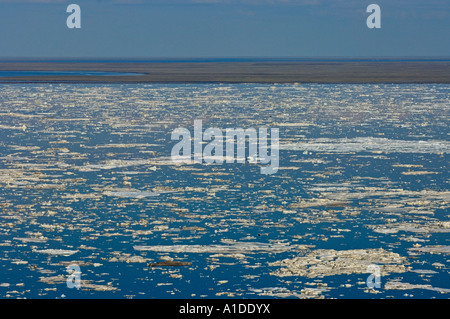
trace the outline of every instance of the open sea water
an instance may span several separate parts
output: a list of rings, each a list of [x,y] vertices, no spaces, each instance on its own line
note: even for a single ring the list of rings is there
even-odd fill
[[[449,140],[450,85],[325,84],[0,84],[0,298],[450,298]],[[170,137],[175,128],[184,127],[194,134],[193,122],[202,119],[203,128],[278,128],[280,133],[279,170],[271,175],[260,174],[261,163],[177,164],[171,161],[171,150],[177,142]],[[80,268],[76,274],[66,271],[74,265]]]

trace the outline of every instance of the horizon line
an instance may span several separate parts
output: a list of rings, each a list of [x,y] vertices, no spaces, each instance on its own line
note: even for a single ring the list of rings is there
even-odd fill
[[[0,62],[37,62],[41,61],[52,62],[70,62],[113,61],[122,61],[163,62],[167,61],[174,62],[205,62],[209,61],[214,62],[222,62],[268,61],[274,62],[293,61],[312,61],[310,60],[333,61],[396,61],[400,60],[405,61],[450,61],[450,56],[319,56],[315,57],[311,56],[287,56],[283,57],[275,56],[271,57],[261,56],[242,56],[220,57],[204,56],[206,57],[185,57],[179,56],[181,57],[0,57]]]

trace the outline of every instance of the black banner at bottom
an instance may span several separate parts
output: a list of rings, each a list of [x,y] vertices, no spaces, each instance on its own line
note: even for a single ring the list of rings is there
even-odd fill
[[[36,299],[32,300],[0,300],[0,306],[4,312],[10,306],[16,315],[23,311],[27,312],[31,310],[35,313],[48,313],[49,309],[61,309],[65,314],[97,316],[104,319],[106,315],[120,316],[124,313],[133,316],[138,313],[147,318],[154,318],[158,317],[163,319],[180,318],[214,318],[251,316],[261,318],[278,318],[285,316],[297,315],[301,317],[308,316],[312,314],[321,316],[343,314],[365,315],[375,313],[382,314],[397,310],[401,311],[402,315],[412,314],[425,309],[425,300],[388,300],[344,299],[310,300],[288,299],[248,299],[244,300],[232,299],[140,299],[133,300],[121,299],[91,299],[87,300],[81,299],[63,300]],[[448,307],[448,300],[428,300],[427,305],[432,303],[433,311],[439,311],[439,307]]]

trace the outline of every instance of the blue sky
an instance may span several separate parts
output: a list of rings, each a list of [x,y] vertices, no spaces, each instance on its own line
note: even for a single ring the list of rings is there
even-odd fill
[[[0,57],[22,58],[26,57],[73,58],[134,58],[185,57],[189,58],[216,57],[369,57],[404,56],[412,57],[425,56],[450,56],[450,0],[235,0],[70,0],[0,0]],[[66,8],[71,2],[81,6],[81,29],[69,29],[66,25]],[[381,8],[381,29],[369,29],[366,25],[366,6],[376,2]]]

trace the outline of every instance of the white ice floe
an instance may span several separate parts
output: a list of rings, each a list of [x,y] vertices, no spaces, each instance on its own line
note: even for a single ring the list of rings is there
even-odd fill
[[[157,193],[145,191],[132,190],[128,190],[126,191],[107,191],[103,192],[104,195],[109,196],[127,198],[140,198],[151,197],[160,195],[160,193]]]
[[[339,153],[362,152],[380,152],[391,153],[395,152],[400,153],[450,153],[450,142],[441,140],[397,140],[385,138],[365,137],[358,137],[356,138],[320,138],[306,141],[291,143],[280,143],[280,150],[293,150],[304,151],[327,152]]]
[[[406,223],[396,223],[379,226],[375,225],[372,225],[366,226],[371,229],[375,232],[385,234],[395,234],[399,232],[429,233],[450,233],[450,226],[449,222],[442,222],[439,221],[435,222],[429,222],[425,224],[410,223],[404,222]]]
[[[91,281],[87,280],[81,280],[80,282],[80,286],[81,290],[105,291],[115,291],[119,290],[118,288],[113,286],[109,283],[105,285],[101,284],[92,283]],[[41,277],[40,276],[39,281],[53,286],[56,284],[65,284],[67,281],[67,277],[64,275],[58,275],[56,276],[45,277]]]
[[[397,280],[393,280],[388,282],[384,285],[384,289],[389,290],[402,290],[421,289],[435,291],[442,293],[450,293],[450,289],[446,288],[433,287],[432,285],[428,284],[413,284],[409,283],[401,282]]]
[[[142,191],[137,189],[131,188],[109,188],[102,191],[102,195],[110,196],[128,198],[141,198],[159,196],[160,194],[177,192],[179,190],[168,187],[156,187],[149,191]]]
[[[229,245],[219,245],[221,244],[213,245],[165,245],[143,246],[134,246],[134,250],[143,251],[168,252],[179,253],[227,253],[229,254],[242,253],[265,252],[278,253],[296,249],[307,248],[302,246],[285,244],[285,243],[270,244],[255,242],[237,242]]]
[[[78,252],[78,250],[74,250],[56,249],[46,249],[42,250],[34,250],[34,252],[44,254],[54,255],[58,255],[69,256],[74,254]]]
[[[448,245],[436,245],[434,246],[416,247],[408,249],[411,251],[414,252],[436,253],[439,253],[450,254],[450,246]]]
[[[23,125],[19,126],[0,125],[0,129],[5,129],[16,130],[20,130],[24,131],[28,128],[27,127],[24,123]]]
[[[47,238],[43,237],[38,238],[26,237],[15,237],[12,239],[22,241],[24,243],[43,243],[47,241]]]
[[[95,164],[87,164],[82,166],[78,166],[77,169],[80,171],[89,171],[106,170],[110,170],[120,168],[132,167],[137,166],[151,166],[150,170],[156,170],[155,166],[164,165],[173,165],[174,163],[172,162],[170,157],[160,157],[155,159],[139,159],[127,160],[115,159],[109,160],[103,163]]]
[[[410,272],[412,272],[420,274],[437,274],[438,272],[432,270],[426,269],[411,269]]]

